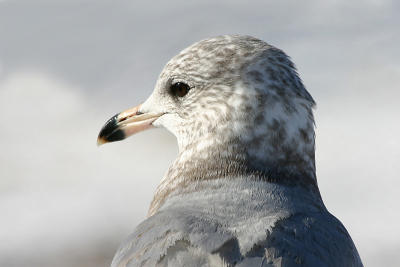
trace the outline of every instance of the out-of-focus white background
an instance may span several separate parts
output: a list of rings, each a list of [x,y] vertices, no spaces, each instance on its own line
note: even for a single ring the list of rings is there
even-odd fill
[[[159,129],[141,133],[123,142],[96,147],[96,139],[99,129],[109,117],[144,100],[151,93],[158,75],[165,63],[182,49],[196,41],[220,34],[246,34],[255,36],[283,49],[292,57],[307,88],[316,100],[317,172],[321,192],[327,208],[342,221],[350,233],[366,266],[399,266],[400,236],[399,218],[400,126],[399,90],[400,78],[400,6],[398,1],[282,1],[271,3],[264,1],[107,1],[54,1],[2,0],[0,7],[0,266],[104,266],[109,264],[118,245],[145,216],[155,188],[177,151],[175,138],[164,130]]]

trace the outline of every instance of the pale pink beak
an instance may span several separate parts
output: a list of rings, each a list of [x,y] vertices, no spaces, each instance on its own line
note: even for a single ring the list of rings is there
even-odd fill
[[[152,123],[164,113],[143,113],[139,112],[141,105],[137,106],[117,114],[108,120],[105,125],[101,129],[97,140],[97,144],[100,145],[110,142],[119,141],[124,139],[138,132],[148,129],[152,127]]]

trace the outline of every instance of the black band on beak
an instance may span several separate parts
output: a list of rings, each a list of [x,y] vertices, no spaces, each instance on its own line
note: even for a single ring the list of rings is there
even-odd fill
[[[104,143],[109,142],[119,141],[125,139],[126,137],[123,131],[119,128],[118,121],[118,117],[120,113],[118,113],[107,121],[100,131],[99,135],[98,136],[98,143],[100,144]]]

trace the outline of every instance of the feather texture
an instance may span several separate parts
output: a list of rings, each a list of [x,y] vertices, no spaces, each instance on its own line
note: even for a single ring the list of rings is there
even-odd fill
[[[236,178],[199,181],[189,186],[177,195],[171,195],[159,211],[139,225],[123,244],[114,259],[112,266],[235,266],[324,266],[361,266],[361,262],[351,238],[341,223],[326,210],[318,195],[309,194],[305,188],[298,186],[289,186],[239,177]]]
[[[168,62],[158,80],[153,93],[141,106],[140,113],[150,112],[163,115],[153,122],[154,126],[166,128],[178,138],[179,155],[167,172],[157,189],[149,210],[148,218],[142,222],[120,247],[112,263],[112,267],[142,266],[362,266],[360,258],[351,238],[342,224],[326,210],[320,195],[315,174],[315,141],[313,109],[315,102],[304,86],[290,58],[282,51],[262,41],[249,36],[227,35],[201,41],[184,50]],[[180,97],[171,94],[170,86],[177,82],[186,83],[191,89]]]

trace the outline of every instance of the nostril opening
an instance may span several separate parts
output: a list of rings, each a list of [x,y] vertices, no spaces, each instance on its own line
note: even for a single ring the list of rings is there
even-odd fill
[[[136,115],[141,115],[145,113],[139,111],[138,111],[137,110]]]

